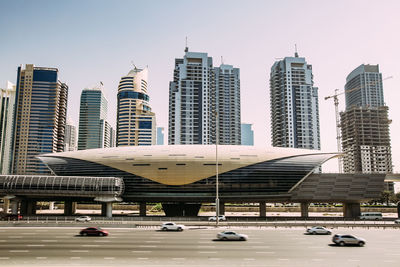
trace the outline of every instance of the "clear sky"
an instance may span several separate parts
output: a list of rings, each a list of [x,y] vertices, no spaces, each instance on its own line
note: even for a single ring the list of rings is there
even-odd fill
[[[214,65],[220,65],[222,55],[225,62],[241,69],[241,83],[242,122],[254,123],[255,145],[270,145],[269,78],[270,68],[276,59],[293,55],[295,43],[300,56],[304,57],[313,68],[315,86],[319,87],[321,142],[323,150],[336,151],[335,119],[333,100],[325,101],[324,97],[333,94],[336,88],[343,90],[346,76],[360,64],[379,64],[383,77],[394,76],[384,82],[385,100],[390,109],[393,161],[395,172],[400,172],[400,106],[398,102],[400,98],[400,34],[400,1],[393,0],[373,1],[316,1],[218,0],[119,1],[83,0],[74,1],[16,0],[0,0],[0,86],[4,86],[8,79],[15,83],[17,66],[31,62],[37,66],[58,67],[61,80],[69,85],[68,115],[78,125],[80,92],[83,88],[95,86],[102,80],[109,103],[109,121],[114,125],[116,118],[116,98],[119,79],[132,68],[131,60],[139,67],[149,66],[149,93],[153,110],[157,117],[157,125],[168,128],[168,87],[173,73],[174,59],[184,55],[185,37],[188,36],[189,51],[206,52],[214,58]],[[326,169],[336,172],[336,162],[331,162]],[[340,109],[344,110],[344,96],[340,96]]]

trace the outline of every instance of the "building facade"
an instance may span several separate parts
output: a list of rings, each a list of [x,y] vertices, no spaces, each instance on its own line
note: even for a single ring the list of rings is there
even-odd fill
[[[156,145],[156,120],[155,115],[151,110],[149,103],[150,98],[147,91],[148,69],[138,69],[136,67],[125,76],[121,78],[118,89],[117,131],[117,146],[131,146],[152,145]]]
[[[7,82],[6,87],[3,89],[0,88],[0,174],[10,174],[12,147],[13,128],[14,116],[15,97],[16,91],[16,86],[10,82]]]
[[[345,173],[392,173],[393,169],[392,165],[391,148],[389,125],[391,121],[388,117],[388,107],[384,105],[382,75],[379,71],[379,65],[363,65],[358,67],[347,76],[345,88],[346,100],[346,110],[340,114],[341,121],[342,145],[342,149],[345,154],[343,158],[343,167]],[[393,185],[390,182],[389,189],[392,189]]]
[[[65,146],[64,151],[73,151],[77,150],[77,133],[76,126],[69,120],[67,120],[67,122],[65,130]]]
[[[305,58],[299,57],[296,52],[295,57],[286,57],[282,60],[275,62],[271,68],[270,79],[270,99],[272,139],[272,145],[278,147],[291,147],[295,148],[320,149],[320,135],[319,118],[318,95],[318,88],[314,86],[312,70],[312,66],[306,63]]]
[[[81,150],[97,148],[110,147],[110,127],[111,127],[107,121],[108,102],[101,88],[97,87],[93,88],[87,88],[83,90],[81,94],[80,105],[79,123],[78,146],[78,150]]]
[[[31,64],[27,64],[25,68],[19,67],[17,78],[14,128],[12,162],[12,169],[14,174],[36,174],[49,173],[48,169],[41,161],[36,158],[37,155],[45,153],[62,152],[64,149],[64,142],[66,119],[68,90],[68,86],[58,80],[58,69],[54,68],[50,68],[36,67]]]
[[[157,145],[164,145],[164,127],[157,127]]]
[[[252,124],[242,123],[241,126],[241,145],[245,145],[252,146],[254,145],[254,133],[252,129]]]
[[[223,64],[219,67],[213,67],[213,60],[207,53],[191,52],[186,47],[184,57],[175,59],[175,64],[173,81],[169,83],[169,117],[168,140],[168,144],[212,144],[216,142],[216,117],[218,114],[219,144],[226,144],[239,145],[241,141],[240,118],[240,74],[239,69],[232,66]]]

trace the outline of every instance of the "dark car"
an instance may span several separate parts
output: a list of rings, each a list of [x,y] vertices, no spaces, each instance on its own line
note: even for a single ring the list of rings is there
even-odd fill
[[[15,221],[22,220],[23,216],[22,218],[22,215],[18,214],[6,214],[2,216],[1,219],[5,221]]]
[[[107,231],[102,229],[99,227],[89,227],[80,231],[80,235],[85,236],[108,236],[108,232]]]

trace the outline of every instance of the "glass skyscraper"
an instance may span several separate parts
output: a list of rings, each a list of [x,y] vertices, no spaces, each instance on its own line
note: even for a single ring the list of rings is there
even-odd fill
[[[148,69],[138,69],[136,67],[126,75],[121,78],[118,89],[118,100],[117,123],[117,146],[129,146],[152,145],[156,145],[156,124],[155,115],[151,110],[149,103],[150,99],[147,90]]]
[[[17,76],[15,114],[13,145],[13,165],[12,169],[14,174],[36,174],[49,173],[49,169],[39,160],[35,156],[45,153],[62,152],[64,149],[64,140],[66,120],[68,90],[68,86],[58,80],[58,69],[54,68],[35,67],[33,64],[27,64],[25,68],[19,67]]]
[[[78,146],[78,150],[97,148],[110,147],[110,126],[107,120],[107,116],[108,102],[101,88],[92,88],[90,89],[86,88],[81,92],[79,123]]]

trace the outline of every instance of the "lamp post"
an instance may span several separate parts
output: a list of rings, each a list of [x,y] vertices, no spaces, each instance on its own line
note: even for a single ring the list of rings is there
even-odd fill
[[[216,163],[216,197],[215,201],[216,211],[216,227],[218,227],[219,223],[219,181],[218,172],[219,174],[218,165],[218,151],[219,133],[219,128],[218,111],[215,112],[216,122]]]

